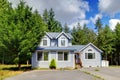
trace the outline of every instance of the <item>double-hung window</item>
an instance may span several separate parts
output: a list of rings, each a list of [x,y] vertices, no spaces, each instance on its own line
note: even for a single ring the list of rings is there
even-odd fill
[[[61,61],[67,61],[68,59],[68,52],[58,52],[58,60]]]
[[[85,53],[85,59],[95,59],[95,53]]]
[[[45,36],[43,39],[43,46],[47,46],[47,38]]]
[[[61,38],[61,46],[65,46],[66,41],[65,38]]]
[[[42,51],[38,51],[37,54],[37,60],[40,61],[48,61],[48,58],[49,52],[45,51],[44,52]]]

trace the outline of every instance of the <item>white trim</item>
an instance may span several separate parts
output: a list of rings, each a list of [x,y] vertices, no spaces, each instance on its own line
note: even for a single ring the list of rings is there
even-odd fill
[[[86,46],[79,50],[79,52],[80,52],[86,48],[90,45],[91,45],[97,49],[100,53],[102,53],[104,52],[91,43],[87,44]]]
[[[36,62],[50,62],[50,51],[45,50],[47,51],[39,50],[38,50],[35,52],[36,58]],[[44,52],[48,52],[48,60],[44,61],[44,60],[39,61],[37,60],[38,56],[38,52],[37,54],[38,51]]]
[[[66,36],[62,35],[58,38],[58,46],[60,47],[67,47],[68,45],[68,40]],[[65,45],[63,46],[61,44],[61,40],[65,40]]]
[[[70,58],[70,51],[56,51],[56,61],[59,62],[70,62],[71,61]],[[68,52],[68,60],[58,60],[58,52]]]
[[[46,35],[52,39],[53,38],[49,35],[50,34],[46,32]]]
[[[40,46],[45,47],[46,47],[50,46],[50,42],[51,42],[49,37],[45,35],[46,36],[42,37]],[[43,45],[43,40],[47,40],[47,45]]]
[[[55,38],[57,38],[61,35],[63,34],[69,38],[70,40],[70,38],[66,33],[62,32]]]

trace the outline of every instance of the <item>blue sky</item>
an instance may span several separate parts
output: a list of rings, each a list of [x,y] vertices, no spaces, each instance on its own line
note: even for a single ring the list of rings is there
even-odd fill
[[[87,24],[88,27],[92,29],[96,28],[95,27],[95,22],[98,17],[101,18],[101,19],[103,26],[107,24],[107,26],[108,24],[113,31],[115,27],[115,25],[119,22],[120,24],[120,0],[22,0],[26,2],[26,4],[33,8],[33,10],[37,9],[41,15],[45,9],[49,9],[48,10],[52,7],[55,13],[55,18],[62,23],[63,26],[66,22],[70,28],[73,28],[73,26],[76,26],[78,22],[82,25]],[[13,7],[15,6],[17,6],[15,5],[19,3],[19,0],[8,0],[13,3]]]

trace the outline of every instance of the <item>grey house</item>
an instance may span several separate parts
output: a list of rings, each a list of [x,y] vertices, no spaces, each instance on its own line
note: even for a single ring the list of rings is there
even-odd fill
[[[38,67],[41,68],[49,68],[50,63],[52,59],[55,59],[56,60],[57,68],[63,68],[68,67],[75,68],[75,64],[80,64],[80,66],[87,67],[100,67],[101,65],[101,55],[102,51],[96,47],[96,46],[91,43],[90,43],[86,45],[72,45],[72,38],[73,38],[71,34],[62,32],[61,33],[51,32],[46,32],[46,34],[42,39],[42,40],[36,50],[32,55],[32,67],[35,68],[35,67],[38,68]]]

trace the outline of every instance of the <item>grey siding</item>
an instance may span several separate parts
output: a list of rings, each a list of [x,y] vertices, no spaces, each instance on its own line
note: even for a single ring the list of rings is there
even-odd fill
[[[70,51],[72,52],[69,52],[69,60],[67,61],[57,61],[57,67],[59,68],[63,68],[68,67],[75,68],[74,53],[75,52]]]
[[[70,60],[66,61],[58,61],[57,51],[50,51],[49,54],[49,60],[47,61],[37,61],[37,52],[33,53],[32,56],[32,67],[35,68],[49,68],[50,61],[53,59],[55,59],[56,60],[57,68],[61,68],[68,67],[74,68],[75,66],[75,65],[74,61],[75,63],[74,58],[74,52],[72,51],[69,52],[69,58],[68,59]]]
[[[89,46],[82,51],[80,56],[81,58],[83,67],[100,67],[101,65],[101,53],[93,47],[91,45]],[[95,59],[85,59],[85,53],[89,53],[87,52],[92,53],[90,52],[95,53]],[[93,51],[88,51],[90,49]]]
[[[56,39],[51,39],[51,46],[58,46],[57,42],[58,44],[58,40]]]

